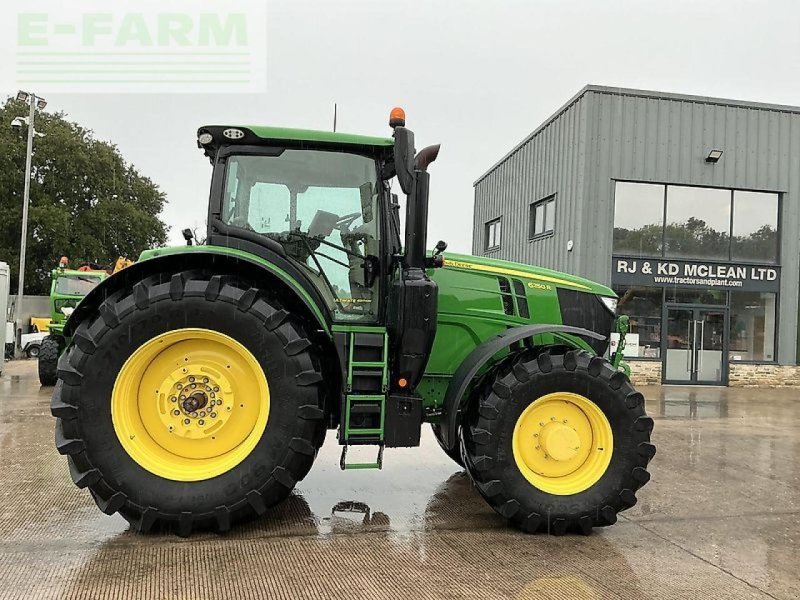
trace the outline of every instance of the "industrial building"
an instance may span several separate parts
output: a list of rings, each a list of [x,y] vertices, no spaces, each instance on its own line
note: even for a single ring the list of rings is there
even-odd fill
[[[619,312],[631,316],[631,331],[625,353],[638,382],[717,385],[798,384],[798,291],[800,280],[800,107],[588,85],[475,181],[473,253],[537,265],[574,273],[612,286],[619,296]]]

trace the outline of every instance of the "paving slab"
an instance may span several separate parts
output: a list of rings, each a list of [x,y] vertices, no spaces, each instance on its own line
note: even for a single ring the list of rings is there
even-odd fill
[[[654,439],[659,451],[651,465],[652,481],[639,493],[640,501],[613,526],[588,536],[525,535],[506,526],[473,489],[465,474],[442,453],[426,427],[420,449],[386,450],[383,471],[338,471],[339,449],[331,433],[312,470],[289,499],[258,520],[224,535],[202,534],[187,538],[132,533],[121,517],[100,514],[87,492],[73,487],[64,460],[53,448],[53,420],[49,415],[50,388],[39,388],[33,360],[8,363],[0,380],[0,599],[35,598],[236,598],[398,598],[581,598],[772,598],[800,598],[800,395],[791,390],[643,387],[649,412],[656,420]]]

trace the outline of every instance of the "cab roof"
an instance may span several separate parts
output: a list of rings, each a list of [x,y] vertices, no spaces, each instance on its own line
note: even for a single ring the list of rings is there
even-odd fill
[[[227,145],[259,145],[278,144],[293,147],[301,147],[305,144],[311,144],[323,147],[349,147],[372,151],[378,151],[382,154],[390,153],[394,143],[393,138],[378,137],[336,132],[252,125],[207,125],[198,129],[198,147],[204,150],[206,156],[212,157],[217,147]],[[210,139],[204,134],[210,134]]]
[[[336,132],[264,126],[243,126],[264,140],[280,140],[303,141],[326,142],[367,146],[394,146],[394,139],[388,138]]]

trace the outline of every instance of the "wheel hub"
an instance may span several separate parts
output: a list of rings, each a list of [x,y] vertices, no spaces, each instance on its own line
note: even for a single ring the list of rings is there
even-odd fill
[[[206,366],[191,363],[169,374],[159,387],[159,394],[161,389],[168,389],[169,405],[165,405],[166,411],[160,411],[160,418],[169,433],[176,436],[193,439],[198,439],[210,436],[216,441],[216,434],[232,414],[234,396],[232,384],[221,373],[213,372]]]
[[[545,458],[553,459],[559,461],[567,461],[572,459],[579,453],[581,446],[581,439],[575,428],[569,426],[564,424],[551,421],[542,428],[539,435],[541,447],[545,453]]]

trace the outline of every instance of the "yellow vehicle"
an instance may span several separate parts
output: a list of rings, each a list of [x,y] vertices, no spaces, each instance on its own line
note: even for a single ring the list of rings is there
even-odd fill
[[[52,317],[31,317],[30,322],[31,327],[33,333],[49,332],[49,327],[52,321]]]

